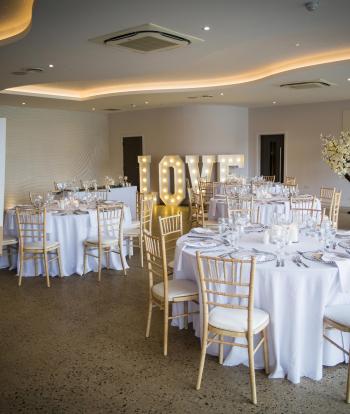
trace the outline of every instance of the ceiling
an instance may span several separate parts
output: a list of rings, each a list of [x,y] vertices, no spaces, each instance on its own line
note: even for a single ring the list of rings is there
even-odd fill
[[[252,107],[303,103],[350,99],[350,27],[348,23],[350,0],[320,0],[320,6],[313,12],[306,11],[303,0],[179,0],[175,1],[165,0],[35,0],[30,31],[18,41],[0,46],[0,104],[69,109],[98,111],[110,108],[125,110],[193,103],[230,104]],[[151,22],[186,35],[194,36],[204,40],[181,48],[148,53],[138,53],[119,47],[110,47],[93,43],[88,39]],[[327,88],[300,90],[292,90],[278,87],[282,83],[324,79],[335,85]],[[45,69],[40,73],[30,73],[20,76],[11,73],[32,67]],[[212,29],[206,32],[202,28],[207,25]],[[0,5],[7,0],[0,0]]]

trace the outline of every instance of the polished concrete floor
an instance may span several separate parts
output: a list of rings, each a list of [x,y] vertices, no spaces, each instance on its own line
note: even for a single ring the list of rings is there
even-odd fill
[[[180,331],[174,327],[169,330],[169,357],[162,356],[162,313],[155,310],[150,339],[144,337],[146,322],[147,296],[147,273],[139,267],[138,255],[131,260],[131,268],[125,278],[120,272],[104,271],[101,283],[97,282],[96,274],[90,273],[85,277],[73,276],[60,279],[54,278],[50,289],[46,288],[44,280],[38,277],[24,279],[23,286],[18,288],[15,273],[5,270],[0,271],[0,336],[0,413],[240,413],[349,413],[350,407],[344,403],[347,369],[345,365],[324,369],[324,378],[318,382],[306,379],[295,385],[286,380],[269,380],[261,370],[256,372],[258,398],[258,407],[250,404],[249,376],[247,367],[224,367],[219,365],[216,358],[207,357],[201,391],[194,389],[199,361],[200,344],[191,329]]]

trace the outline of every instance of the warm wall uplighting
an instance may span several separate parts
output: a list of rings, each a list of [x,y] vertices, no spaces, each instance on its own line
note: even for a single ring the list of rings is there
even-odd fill
[[[30,26],[32,18],[32,12],[34,0],[2,0],[0,3],[0,44],[3,42],[8,42],[25,33]]]

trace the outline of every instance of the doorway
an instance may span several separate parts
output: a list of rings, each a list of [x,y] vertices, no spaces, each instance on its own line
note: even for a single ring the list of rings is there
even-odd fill
[[[272,135],[260,135],[260,174],[264,176],[275,176],[275,182],[284,182],[284,134],[274,134]]]
[[[139,171],[138,156],[143,155],[143,141],[142,136],[138,136],[134,137],[123,137],[123,166],[124,176],[128,176],[128,180],[133,186],[137,186],[139,191]]]

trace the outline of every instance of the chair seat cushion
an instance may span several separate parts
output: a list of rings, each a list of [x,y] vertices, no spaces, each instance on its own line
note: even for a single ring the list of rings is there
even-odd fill
[[[168,300],[172,302],[175,298],[179,298],[187,296],[192,296],[198,294],[198,288],[196,283],[190,280],[184,279],[177,279],[173,280],[169,280],[168,285]],[[164,299],[164,283],[162,282],[157,284],[152,287],[152,291],[154,295]]]
[[[19,242],[18,241],[15,237],[7,236],[5,235],[3,239],[2,245],[4,246],[15,245]]]
[[[43,244],[41,241],[37,241],[35,242],[28,242],[24,244],[24,249],[27,250],[42,250],[43,248]],[[54,249],[59,247],[59,242],[53,241],[47,241],[46,244],[46,249]]]
[[[350,304],[347,304],[343,305],[338,305],[328,306],[326,307],[324,316],[329,319],[341,325],[343,325],[350,328]]]
[[[214,327],[225,330],[229,331],[240,332],[248,332],[248,311],[244,309],[235,309],[216,307],[210,311],[209,316],[209,324]],[[253,313],[253,331],[258,332],[269,323],[269,314],[261,309],[254,308]]]
[[[119,239],[113,238],[106,238],[102,240],[102,245],[108,245],[117,244],[118,240]],[[92,238],[88,238],[85,242],[87,244],[98,245],[98,237],[90,237]]]
[[[123,232],[124,236],[135,237],[139,236],[140,232],[140,222],[133,222],[129,225],[124,227]]]

